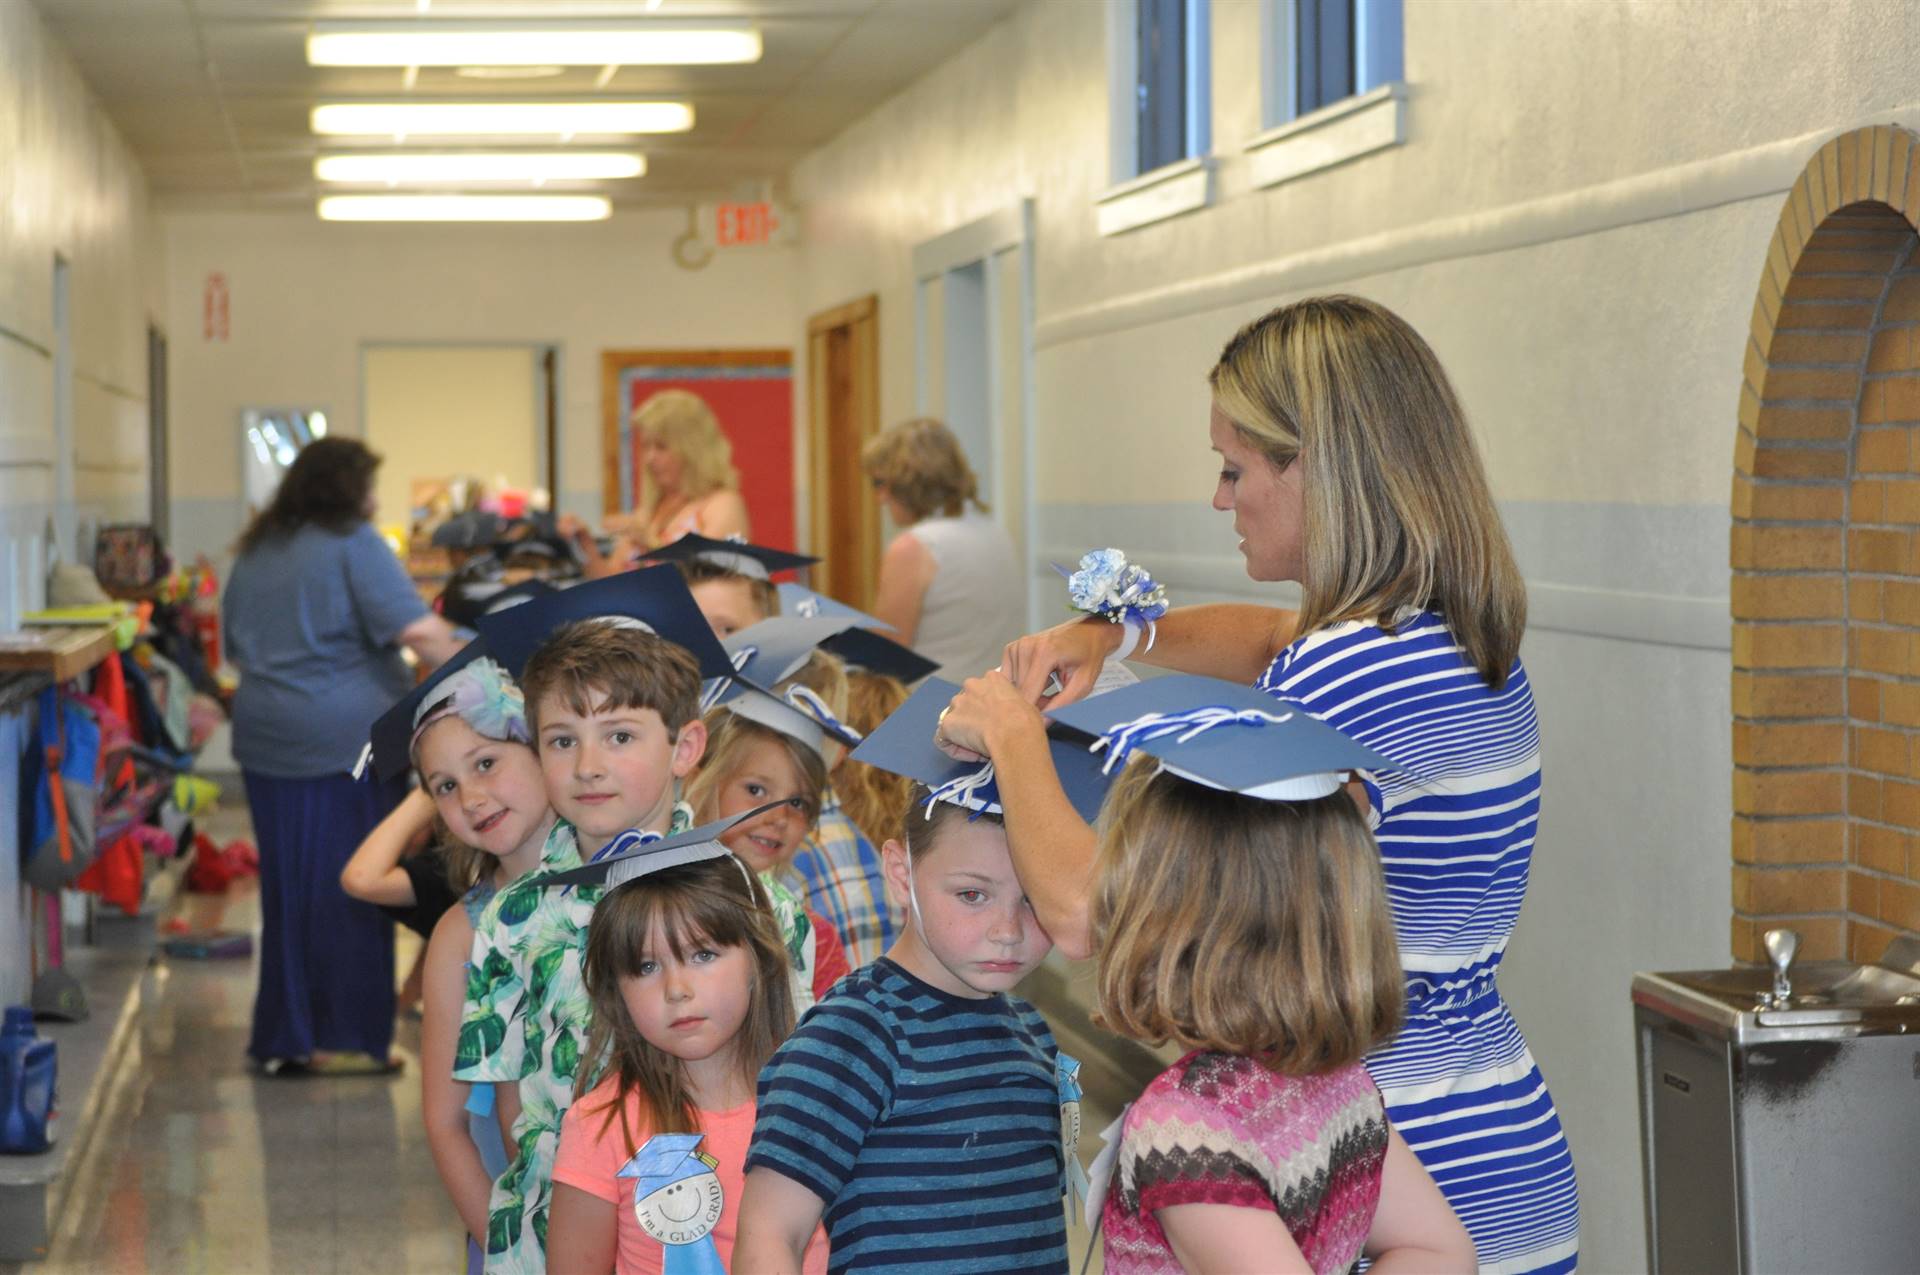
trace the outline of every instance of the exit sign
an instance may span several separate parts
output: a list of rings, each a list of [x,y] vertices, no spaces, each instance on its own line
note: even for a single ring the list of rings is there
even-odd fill
[[[700,214],[701,237],[716,249],[728,249],[790,243],[798,240],[798,221],[791,209],[772,201],[763,200],[747,202],[723,202],[703,207]]]

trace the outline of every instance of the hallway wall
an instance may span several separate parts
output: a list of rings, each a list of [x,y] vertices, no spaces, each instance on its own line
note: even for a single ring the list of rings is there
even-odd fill
[[[371,343],[547,343],[559,347],[560,481],[555,484],[558,507],[598,519],[600,511],[601,350],[795,346],[795,249],[771,248],[718,254],[706,269],[692,273],[673,264],[668,248],[686,225],[678,210],[618,213],[609,221],[571,225],[395,225],[327,223],[302,210],[252,213],[169,211],[162,216],[170,269],[169,316],[182,337],[173,346],[172,435],[177,461],[173,487],[174,533],[184,552],[225,553],[241,527],[239,413],[245,406],[323,408],[335,433],[361,436],[361,349]],[[205,279],[213,271],[225,273],[231,297],[231,339],[221,343],[201,340],[198,318]]]
[[[141,519],[147,513],[147,322],[160,311],[164,272],[144,174],[67,57],[28,4],[0,4],[0,197],[0,545],[0,628],[12,624],[11,604],[36,605],[42,596],[44,561],[32,561],[52,511],[56,469],[53,274],[56,255],[69,264],[75,514],[82,520]]]
[[[800,164],[791,181],[806,224],[800,301],[808,313],[868,292],[880,293],[883,419],[908,416],[914,405],[913,246],[1032,197],[1036,231],[1036,553],[1041,564],[1113,542],[1152,565],[1180,601],[1288,596],[1246,582],[1227,519],[1205,508],[1215,465],[1205,446],[1205,373],[1233,328],[1278,303],[1315,292],[1356,291],[1399,309],[1437,347],[1473,419],[1531,593],[1532,625],[1524,651],[1541,709],[1548,783],[1532,888],[1501,981],[1555,1091],[1581,1173],[1584,1266],[1612,1272],[1644,1265],[1628,981],[1633,970],[1721,965],[1728,959],[1730,776],[1727,534],[1734,434],[1749,315],[1784,192],[1822,140],[1859,123],[1920,120],[1908,59],[1920,12],[1884,5],[1588,5],[1479,0],[1406,4],[1407,143],[1267,190],[1252,189],[1244,144],[1260,131],[1260,0],[1213,0],[1213,206],[1111,238],[1097,234],[1094,201],[1108,186],[1106,5],[1047,0],[1026,9]]]
[[[0,4],[0,629],[14,627],[18,611],[43,605],[48,530],[55,515],[56,464],[53,281],[55,255],[68,261],[72,376],[73,521],[82,524],[146,517],[148,507],[146,322],[161,309],[162,270],[145,177],[65,54],[27,4]],[[0,1004],[23,1001],[29,983],[25,916],[14,855],[0,855]]]

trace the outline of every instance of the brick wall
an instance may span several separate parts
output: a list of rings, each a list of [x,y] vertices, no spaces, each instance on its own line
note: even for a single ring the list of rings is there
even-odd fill
[[[1746,358],[1732,494],[1733,807],[1732,952],[1738,960],[1761,960],[1759,935],[1779,923],[1801,931],[1803,958],[1877,959],[1895,933],[1920,934],[1920,262],[1914,225],[1920,218],[1920,146],[1906,130],[1879,126],[1838,137],[1819,150],[1788,196],[1762,274]]]

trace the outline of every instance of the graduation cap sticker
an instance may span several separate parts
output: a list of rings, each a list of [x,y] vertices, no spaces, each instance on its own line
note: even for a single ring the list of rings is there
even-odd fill
[[[451,678],[478,660],[492,658],[485,638],[477,638],[465,645],[423,681],[378,718],[372,726],[368,751],[376,776],[385,782],[405,773],[411,764],[411,751],[417,724],[423,709],[428,709],[447,695],[446,685]],[[356,774],[364,767],[368,758],[364,755]]]
[[[724,1272],[712,1236],[724,1209],[724,1197],[714,1158],[697,1150],[705,1135],[694,1133],[665,1133],[652,1135],[615,1176],[634,1182],[634,1214],[642,1229],[666,1248],[663,1266],[668,1275],[703,1275],[707,1271]]]
[[[733,668],[678,571],[665,565],[615,575],[556,591],[511,608],[478,617],[475,624],[501,663],[517,678],[531,656],[555,630],[571,622],[604,619],[637,627],[686,648],[698,659],[702,678],[730,676]]]
[[[940,678],[928,678],[897,711],[877,725],[850,758],[918,781],[932,790],[934,800],[947,801],[981,813],[1002,814],[991,763],[962,762],[950,757],[933,742],[939,715],[961,688]],[[1096,817],[1111,779],[1102,769],[1102,760],[1089,751],[1086,742],[1050,733],[1049,744],[1055,769],[1071,805],[1089,823]]]
[[[768,580],[773,573],[811,565],[818,562],[818,558],[751,543],[741,539],[715,539],[689,532],[676,541],[643,554],[641,560],[651,563],[696,561],[755,580]]]
[[[1270,800],[1297,801],[1317,799],[1337,791],[1351,771],[1395,771],[1402,768],[1303,711],[1253,687],[1198,675],[1173,675],[1149,680],[1053,710],[1050,718],[1090,738],[1087,750],[1107,773],[1115,774],[1135,750],[1157,757],[1167,772],[1209,788]]]

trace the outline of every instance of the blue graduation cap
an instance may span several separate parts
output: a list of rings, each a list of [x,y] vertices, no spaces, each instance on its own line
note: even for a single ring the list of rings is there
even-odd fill
[[[684,647],[697,658],[703,678],[730,676],[733,668],[677,569],[665,565],[616,575],[556,591],[511,608],[478,617],[476,624],[502,664],[517,678],[528,660],[555,630],[571,622],[604,618],[639,628]]]
[[[933,741],[940,713],[960,690],[959,686],[936,677],[927,679],[898,710],[874,728],[863,743],[850,754],[852,759],[916,780],[932,790],[933,797],[991,815],[1002,813],[991,763],[961,762],[947,755]],[[1110,782],[1098,757],[1082,742],[1048,732],[1053,763],[1069,801],[1083,818],[1091,822],[1097,815]]]
[[[796,583],[782,582],[776,586],[781,608],[781,615],[801,618],[834,617],[845,618],[857,627],[893,631],[893,627],[873,616]]]
[[[732,853],[719,839],[733,828],[787,802],[773,802],[669,836],[635,830],[623,832],[601,850],[587,864],[534,878],[541,887],[587,885],[615,887],[665,869],[726,857]]]
[[[478,659],[491,657],[485,638],[476,638],[464,646],[372,723],[368,748],[376,775],[382,780],[391,780],[405,772],[411,764],[411,751],[416,723],[422,711],[444,697],[443,685],[454,675]],[[367,763],[364,755],[356,773]]]
[[[617,1178],[635,1180],[637,1198],[643,1198],[654,1191],[678,1181],[715,1172],[714,1164],[696,1152],[705,1135],[697,1133],[660,1133],[652,1136],[616,1174]]]
[[[771,574],[817,563],[819,558],[751,543],[741,539],[715,539],[695,533],[688,533],[672,543],[646,552],[641,557],[644,562],[698,562],[751,579],[768,580]]]
[[[1200,675],[1174,675],[1152,679],[1052,710],[1052,719],[1091,738],[1088,751],[1107,773],[1116,773],[1133,751],[1143,751],[1159,759],[1165,771],[1203,786],[1267,800],[1310,801],[1337,791],[1351,771],[1383,772],[1402,768],[1304,711],[1255,688]]]
[[[910,685],[936,672],[940,665],[890,637],[862,628],[850,628],[823,641],[820,647],[841,658],[850,672],[863,671],[893,677]]]
[[[792,676],[804,666],[814,650],[822,646],[825,641],[846,631],[852,622],[842,617],[798,617],[783,615],[764,620],[728,636],[722,643],[731,659],[729,670],[764,687],[772,687]]]
[[[796,740],[826,760],[825,740],[830,737],[850,749],[863,740],[858,731],[838,719],[827,704],[808,687],[795,684],[779,692],[741,676],[735,676],[718,707]]]

